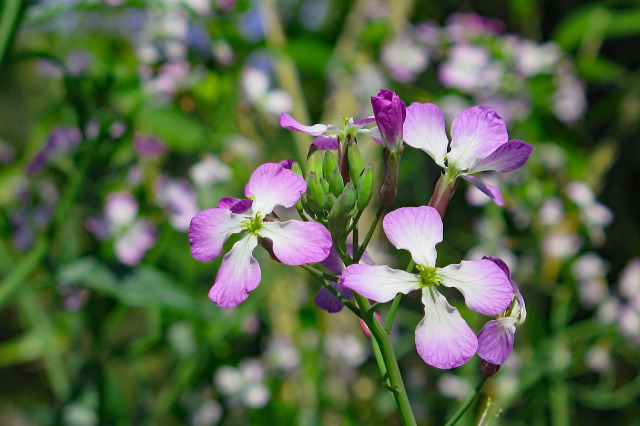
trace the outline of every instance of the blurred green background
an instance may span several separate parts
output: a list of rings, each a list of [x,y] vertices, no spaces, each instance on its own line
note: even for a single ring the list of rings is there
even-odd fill
[[[505,208],[487,203],[488,199],[461,184],[446,214],[444,243],[437,247],[441,265],[490,254],[506,260],[527,302],[528,321],[518,330],[513,354],[459,424],[524,425],[640,425],[640,210],[636,199],[640,180],[640,3],[633,1],[462,1],[290,0],[34,1],[2,0],[0,11],[0,425],[32,425],[399,424],[392,398],[383,386],[370,347],[350,311],[330,315],[313,305],[318,285],[299,270],[269,261],[265,252],[256,253],[262,265],[262,284],[235,310],[219,308],[206,298],[221,260],[204,265],[191,258],[186,230],[191,217],[226,196],[241,197],[249,175],[262,161],[304,160],[311,137],[280,129],[278,115],[286,111],[303,123],[340,123],[340,116],[363,118],[372,114],[369,99],[381,89],[395,90],[405,102],[434,102],[444,110],[448,125],[459,111],[474,104],[489,104],[507,121],[510,137],[531,143],[536,149],[526,166],[516,172],[487,178],[503,190]],[[479,378],[478,357],[452,372],[427,367],[415,353],[413,331],[421,316],[419,299],[404,298],[392,336],[419,424],[441,425],[453,414]],[[426,204],[440,170],[424,153],[406,147],[395,207]],[[370,247],[372,258],[396,267],[407,263],[409,254],[395,250],[377,233]],[[370,139],[359,141],[366,159],[383,170],[376,145]],[[474,331],[486,320],[465,309]]]

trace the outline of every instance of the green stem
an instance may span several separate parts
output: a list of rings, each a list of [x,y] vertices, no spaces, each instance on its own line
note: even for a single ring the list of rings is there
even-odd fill
[[[456,424],[459,419],[463,416],[473,402],[480,392],[487,379],[487,377],[482,376],[474,389],[469,395],[467,399],[453,417],[447,422],[445,426],[452,426]]]
[[[22,6],[22,0],[5,0],[0,15],[0,66],[3,62],[4,58],[19,24]]]
[[[388,388],[391,390],[400,414],[403,425],[417,425],[414,417],[403,381],[390,337],[387,332],[373,314],[367,312],[370,307],[368,300],[363,296],[355,293],[355,297],[363,313],[362,318],[369,328],[375,341],[379,347],[379,355],[385,365],[388,377]]]
[[[390,333],[393,322],[402,297],[402,293],[398,293],[392,302],[388,316],[385,322],[385,330]]]
[[[382,215],[384,213],[385,207],[382,203],[378,209],[373,223],[371,225],[366,235],[362,245],[357,252],[358,253],[354,252],[353,263],[358,263],[365,251],[379,222]]]

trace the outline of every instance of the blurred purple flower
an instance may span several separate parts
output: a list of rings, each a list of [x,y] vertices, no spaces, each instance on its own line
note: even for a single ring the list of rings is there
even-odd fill
[[[82,139],[82,134],[78,128],[69,126],[59,126],[52,130],[47,139],[43,148],[36,154],[34,158],[26,167],[26,171],[29,176],[33,175],[40,171],[49,160],[55,156],[65,154],[78,145]]]
[[[191,219],[198,213],[197,198],[195,191],[189,182],[185,179],[171,179],[164,176],[157,179],[155,186],[155,196],[157,204],[166,209],[170,225],[178,231],[185,231],[189,229]]]
[[[156,138],[152,136],[147,136],[139,134],[135,134],[133,142],[135,151],[140,158],[150,159],[158,157],[165,153],[167,149],[166,149],[165,145]]]

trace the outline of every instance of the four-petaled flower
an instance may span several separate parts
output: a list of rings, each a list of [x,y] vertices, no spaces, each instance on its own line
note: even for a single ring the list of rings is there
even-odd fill
[[[218,305],[224,307],[234,307],[248,298],[248,293],[257,287],[261,278],[260,268],[252,253],[258,243],[258,237],[269,240],[272,246],[273,255],[281,262],[288,265],[297,265],[323,261],[328,255],[333,242],[329,231],[320,223],[291,220],[283,222],[271,221],[267,217],[277,205],[291,207],[299,201],[302,193],[306,191],[306,184],[303,178],[279,164],[267,163],[257,168],[252,175],[245,189],[245,195],[253,200],[222,199],[217,208],[203,210],[192,219],[189,231],[192,256],[199,261],[208,262],[220,256],[225,242],[231,235],[239,232],[246,231],[243,237],[233,245],[232,249],[224,256],[214,284],[209,293],[209,298]]]
[[[443,224],[439,213],[430,206],[400,208],[387,214],[383,221],[383,228],[390,241],[396,248],[409,250],[419,272],[415,274],[382,266],[374,266],[359,264],[350,265],[343,272],[340,284],[378,302],[388,302],[399,293],[405,294],[420,289],[425,310],[425,317],[418,325],[415,332],[416,350],[426,363],[441,369],[454,368],[467,362],[476,352],[478,344],[477,337],[461,316],[457,309],[451,306],[437,288],[441,285],[458,289],[464,296],[466,305],[472,310],[485,315],[496,315],[504,311],[511,303],[514,295],[510,281],[501,268],[490,260],[463,261],[459,264],[439,268],[435,266],[437,254],[435,247],[443,238]]]
[[[516,325],[522,324],[526,318],[526,309],[524,300],[516,284],[510,279],[510,271],[507,265],[501,259],[492,257],[483,258],[492,261],[501,268],[509,279],[515,297],[511,305],[495,319],[487,322],[478,334],[478,354],[480,358],[496,366],[498,366],[505,362],[512,351],[514,343],[514,337],[516,330]]]
[[[475,106],[458,113],[451,126],[451,140],[450,144],[446,133],[443,113],[437,105],[429,103],[413,103],[407,109],[407,114],[404,126],[404,140],[408,145],[422,150],[432,157],[437,164],[442,167],[450,181],[460,176],[475,186],[487,195],[498,205],[503,205],[500,190],[485,183],[478,177],[472,174],[487,171],[508,172],[519,168],[524,165],[533,150],[532,146],[520,140],[509,140],[505,123],[494,110],[486,106]]]
[[[365,119],[354,121],[353,118],[344,119],[343,128],[341,129],[331,124],[316,124],[309,126],[301,124],[290,115],[286,113],[281,113],[280,118],[280,124],[284,129],[305,133],[317,137],[312,144],[321,150],[337,150],[339,147],[339,140],[343,141],[348,137],[355,138],[358,133],[371,135],[375,139],[380,139],[380,134],[377,127],[364,127],[375,122],[375,117],[370,117]]]

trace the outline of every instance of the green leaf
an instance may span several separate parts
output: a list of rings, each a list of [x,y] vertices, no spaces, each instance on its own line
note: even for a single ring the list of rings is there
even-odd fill
[[[63,267],[59,273],[59,280],[72,285],[83,285],[113,298],[126,305],[137,307],[159,307],[192,312],[197,309],[196,302],[191,296],[165,273],[152,267],[146,266],[140,266],[132,274],[125,277],[122,281],[118,282],[114,274],[104,265],[100,263],[94,258],[88,257],[79,260]]]

